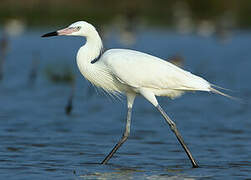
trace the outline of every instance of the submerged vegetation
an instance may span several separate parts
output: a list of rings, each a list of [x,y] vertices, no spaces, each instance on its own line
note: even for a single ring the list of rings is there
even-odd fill
[[[64,64],[48,64],[45,70],[45,74],[48,80],[53,83],[61,83],[70,84],[74,84],[75,80],[75,75],[72,70],[68,65]],[[55,68],[56,67],[58,68]]]

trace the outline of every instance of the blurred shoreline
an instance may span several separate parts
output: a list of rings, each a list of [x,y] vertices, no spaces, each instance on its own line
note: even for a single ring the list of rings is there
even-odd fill
[[[77,20],[81,20],[92,21],[93,25],[108,24],[121,17],[130,21],[136,19],[142,23],[147,24],[152,24],[162,26],[176,26],[178,21],[182,21],[182,25],[193,21],[193,24],[199,24],[201,23],[207,25],[211,23],[218,24],[231,24],[231,28],[242,29],[249,29],[251,26],[251,16],[249,16],[251,9],[251,1],[245,0],[240,1],[228,0],[216,1],[218,0],[207,0],[203,1],[189,0],[172,1],[164,0],[155,1],[151,0],[120,1],[108,0],[104,1],[96,0],[74,0],[70,1],[64,0],[24,0],[20,1],[12,0],[1,0],[0,7],[0,27],[11,19],[17,19],[25,22],[27,26],[38,27],[46,25],[47,26],[55,26],[68,24]]]

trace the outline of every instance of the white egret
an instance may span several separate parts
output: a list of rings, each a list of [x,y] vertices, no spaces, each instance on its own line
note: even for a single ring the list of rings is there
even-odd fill
[[[157,57],[144,53],[127,49],[110,49],[103,53],[103,48],[102,41],[94,26],[84,21],[79,21],[72,24],[68,27],[64,29],[45,34],[41,37],[55,36],[59,35],[82,36],[86,37],[86,43],[79,50],[77,54],[77,65],[83,76],[93,84],[98,87],[102,88],[109,93],[116,94],[118,93],[123,94],[127,97],[127,103],[128,109],[126,126],[122,137],[109,154],[105,158],[102,162],[102,164],[106,164],[113,155],[127,139],[130,132],[131,116],[134,100],[137,95],[141,95],[156,107],[169,125],[172,130],[191,161],[193,167],[199,167],[186,145],[175,124],[168,116],[158,103],[156,96],[167,96],[171,98],[177,97],[188,91],[204,91],[217,93],[229,97],[229,96],[213,88],[211,84],[206,80]]]

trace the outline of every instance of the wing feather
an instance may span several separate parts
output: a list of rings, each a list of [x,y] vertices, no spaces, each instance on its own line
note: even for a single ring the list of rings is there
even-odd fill
[[[210,84],[206,80],[180,68],[172,64],[157,57],[144,53],[132,50],[120,49],[112,49],[105,52],[103,56],[102,60],[110,71],[116,78],[120,82],[129,86],[137,88],[141,87],[158,89],[163,90],[163,89],[182,90],[196,90],[209,91]]]

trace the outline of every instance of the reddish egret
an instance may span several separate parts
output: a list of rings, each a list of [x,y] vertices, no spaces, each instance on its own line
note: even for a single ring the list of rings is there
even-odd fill
[[[193,167],[199,167],[185,143],[175,124],[164,111],[158,103],[156,96],[167,96],[171,98],[177,97],[188,91],[203,91],[212,92],[229,97],[229,96],[213,88],[211,84],[206,80],[157,57],[137,51],[126,49],[111,49],[104,52],[103,51],[102,41],[94,26],[84,21],[80,21],[70,25],[67,28],[45,34],[41,37],[57,36],[58,35],[81,36],[86,37],[86,43],[79,50],[77,54],[77,64],[82,75],[94,85],[102,88],[109,93],[114,94],[124,94],[127,98],[127,103],[128,109],[126,125],[122,137],[102,162],[102,164],[106,164],[113,155],[128,138],[130,131],[131,118],[132,108],[136,95],[141,95],[156,107],[169,125],[192,163]]]

